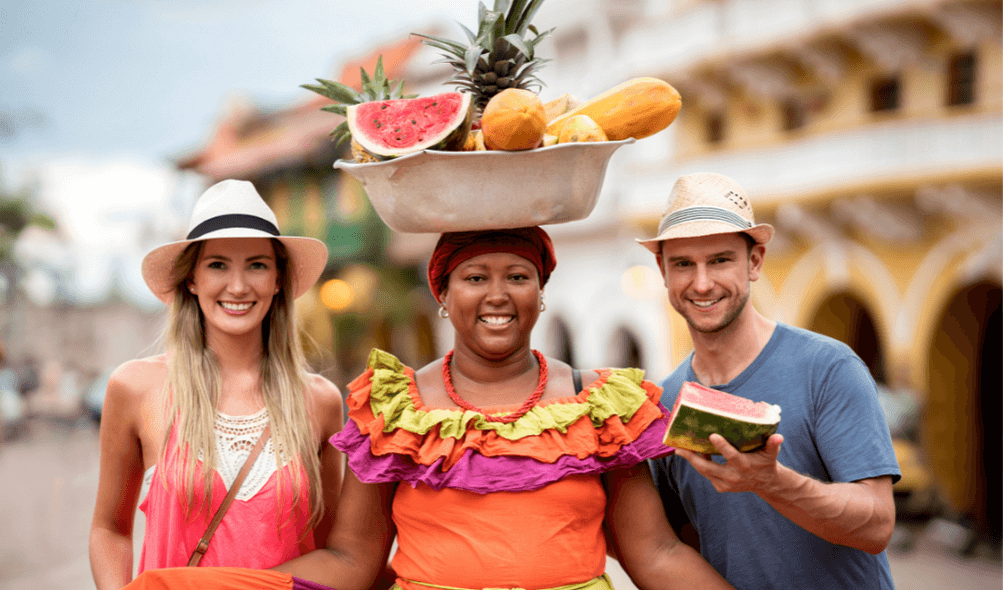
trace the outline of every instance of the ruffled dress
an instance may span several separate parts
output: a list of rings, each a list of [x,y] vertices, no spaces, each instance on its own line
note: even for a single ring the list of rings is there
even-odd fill
[[[631,466],[673,451],[662,443],[668,411],[659,403],[661,388],[645,380],[640,369],[600,369],[598,378],[573,396],[543,401],[512,423],[489,422],[477,411],[425,407],[416,386],[413,370],[388,353],[376,349],[370,353],[367,370],[348,386],[349,419],[343,430],[331,438],[331,443],[346,454],[350,468],[365,483],[399,482],[392,504],[392,517],[397,530],[398,549],[391,563],[404,590],[506,588],[609,588],[605,572],[606,548],[602,527],[607,497],[600,476],[604,471]],[[511,413],[515,406],[486,408],[489,413]]]

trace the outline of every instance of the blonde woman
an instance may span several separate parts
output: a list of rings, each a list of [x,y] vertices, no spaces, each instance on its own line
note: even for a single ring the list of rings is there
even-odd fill
[[[144,257],[142,274],[151,290],[168,305],[165,355],[129,361],[116,370],[108,385],[101,426],[100,480],[89,544],[91,566],[97,590],[122,588],[133,578],[133,524],[137,502],[147,518],[139,570],[190,565],[269,568],[313,549],[330,532],[341,481],[341,456],[327,441],[343,425],[341,392],[328,379],[307,372],[294,320],[294,301],[314,284],[326,265],[327,249],[320,240],[279,235],[274,215],[249,182],[225,180],[208,189],[195,204],[187,239],[159,247]],[[211,520],[220,511],[222,518],[204,545]],[[227,508],[219,510],[231,488],[237,494]],[[263,444],[253,460],[247,460],[260,438]],[[144,482],[150,487],[140,503]]]

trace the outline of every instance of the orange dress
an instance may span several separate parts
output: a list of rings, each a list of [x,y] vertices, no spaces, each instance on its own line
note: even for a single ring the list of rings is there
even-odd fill
[[[347,425],[331,442],[346,454],[352,471],[363,483],[399,482],[391,509],[398,536],[398,549],[391,563],[404,590],[428,590],[428,586],[456,588],[551,588],[587,583],[604,575],[606,550],[602,527],[607,499],[600,475],[607,470],[629,466],[673,451],[662,444],[667,412],[659,403],[661,390],[636,369],[603,369],[598,379],[573,396],[541,402],[513,423],[487,422],[479,412],[425,407],[414,382],[414,372],[388,353],[373,350],[367,371],[349,385]],[[514,407],[498,407],[488,412],[509,413]]]

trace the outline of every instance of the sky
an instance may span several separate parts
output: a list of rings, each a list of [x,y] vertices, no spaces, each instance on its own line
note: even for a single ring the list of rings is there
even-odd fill
[[[344,61],[368,52],[382,42],[401,37],[433,21],[455,26],[454,20],[476,27],[477,3],[473,0],[327,0],[87,0],[5,0],[0,7],[0,158],[8,169],[26,162],[80,154],[100,158],[128,155],[144,158],[177,158],[199,146],[231,97],[246,97],[265,107],[284,107],[311,95],[298,86],[320,77],[332,77]]]
[[[26,257],[41,257],[40,265],[61,267],[89,299],[99,299],[118,274],[138,278],[134,271],[143,252],[184,230],[192,203],[204,187],[198,179],[174,170],[172,161],[198,151],[231,100],[247,100],[265,109],[288,107],[315,95],[298,85],[335,76],[345,62],[370,53],[375,47],[436,23],[462,37],[457,21],[476,29],[477,0],[86,0],[4,0],[0,5],[0,191],[32,186],[40,207],[55,218],[60,229],[62,261],[54,261],[44,238],[23,249]],[[34,281],[41,293],[52,291],[41,278]]]

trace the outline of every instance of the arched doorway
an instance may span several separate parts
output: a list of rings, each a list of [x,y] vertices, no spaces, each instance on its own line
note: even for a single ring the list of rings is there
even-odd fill
[[[978,540],[993,540],[999,544],[1001,535],[1001,431],[1000,412],[1002,391],[1001,362],[1001,285],[984,282],[962,289],[950,300],[937,325],[929,355],[928,400],[922,426],[922,437],[941,491],[952,512],[973,521]]]
[[[627,328],[621,328],[617,332],[613,342],[613,347],[610,353],[610,360],[612,361],[608,366],[617,367],[627,367],[640,368],[645,369],[642,365],[642,348],[637,338]]]
[[[886,383],[887,377],[884,356],[875,323],[867,309],[856,297],[847,293],[841,293],[832,296],[823,302],[809,326],[809,329],[841,341],[849,345],[866,364],[875,380],[880,383]]]
[[[570,331],[564,321],[558,319],[552,323],[554,350],[554,356],[574,368],[578,368],[576,363],[574,343]]]

